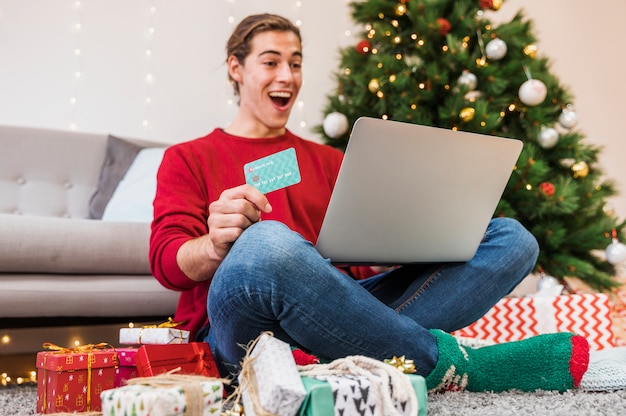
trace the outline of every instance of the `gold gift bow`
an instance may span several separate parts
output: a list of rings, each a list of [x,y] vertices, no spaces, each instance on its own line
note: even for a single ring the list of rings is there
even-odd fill
[[[113,365],[117,363],[117,357],[115,347],[108,343],[87,344],[71,348],[63,347],[50,342],[46,342],[41,346],[45,349],[55,353],[65,354],[80,353],[88,353],[87,368],[87,409],[88,413],[91,409],[91,355],[94,350],[99,350],[114,349]],[[44,386],[43,401],[43,412],[45,415],[47,405],[46,390],[47,390]],[[43,365],[45,369],[47,357],[45,355]]]
[[[79,346],[72,348],[63,347],[50,342],[46,342],[42,344],[44,349],[56,352],[63,353],[74,353],[89,352],[94,350],[111,349],[115,350],[114,346],[108,343],[87,344]]]
[[[174,322],[172,317],[168,317],[168,320],[159,324],[145,325],[141,328],[139,336],[139,343],[142,344],[143,329],[162,328],[175,328],[180,325],[181,325],[187,321]],[[179,344],[182,344],[184,340],[182,330],[179,330]]]
[[[384,359],[384,363],[391,365],[406,374],[416,373],[416,368],[413,360],[407,359],[404,355],[399,357],[394,355],[392,359]]]
[[[171,317],[168,317],[168,320],[159,324],[147,325],[143,326],[143,328],[174,328],[186,322],[184,321],[176,322],[175,323]]]

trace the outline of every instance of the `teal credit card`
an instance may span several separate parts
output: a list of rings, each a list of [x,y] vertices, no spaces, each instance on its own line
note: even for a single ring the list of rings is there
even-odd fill
[[[251,162],[244,165],[244,172],[246,183],[254,186],[264,194],[299,183],[301,179],[296,153],[294,148],[290,148]]]

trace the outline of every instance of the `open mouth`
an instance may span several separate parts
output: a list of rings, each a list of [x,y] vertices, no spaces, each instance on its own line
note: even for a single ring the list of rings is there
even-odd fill
[[[292,96],[292,93],[288,92],[276,91],[278,92],[270,92],[269,95],[271,99],[276,105],[280,107],[284,107],[287,106]]]

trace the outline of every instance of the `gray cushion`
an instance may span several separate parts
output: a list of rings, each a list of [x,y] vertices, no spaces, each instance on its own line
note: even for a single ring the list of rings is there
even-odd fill
[[[150,268],[148,254],[150,230],[150,225],[145,223],[95,221],[87,219],[76,219],[0,214],[0,228],[2,235],[0,242],[0,273],[11,272],[40,273],[129,274],[150,274]]]
[[[118,185],[125,175],[140,150],[149,147],[164,147],[168,145],[161,143],[156,143],[139,140],[122,139],[109,134],[107,141],[106,154],[101,168],[100,175],[95,193],[91,196],[89,204],[89,218],[94,219],[102,219],[104,211],[114,192]]]

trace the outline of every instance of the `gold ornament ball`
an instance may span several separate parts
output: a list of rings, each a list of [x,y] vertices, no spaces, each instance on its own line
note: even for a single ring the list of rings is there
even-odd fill
[[[369,82],[368,87],[368,88],[370,92],[375,93],[380,89],[380,84],[378,79],[376,78],[374,78]]]
[[[537,53],[537,46],[532,44],[528,45],[523,48],[523,53],[527,56],[531,58],[535,58]]]
[[[581,161],[576,163],[575,163],[571,166],[571,170],[574,178],[584,178],[588,175],[589,171],[589,167],[588,165],[585,161]]]
[[[476,66],[479,68],[484,68],[488,66],[489,65],[485,56],[480,57],[482,58],[476,58]]]
[[[475,114],[475,109],[471,107],[466,107],[461,110],[459,114],[460,119],[464,122],[468,122],[472,120],[474,118]]]
[[[503,0],[493,0],[491,8],[492,10],[497,11],[500,9],[503,3]]]

